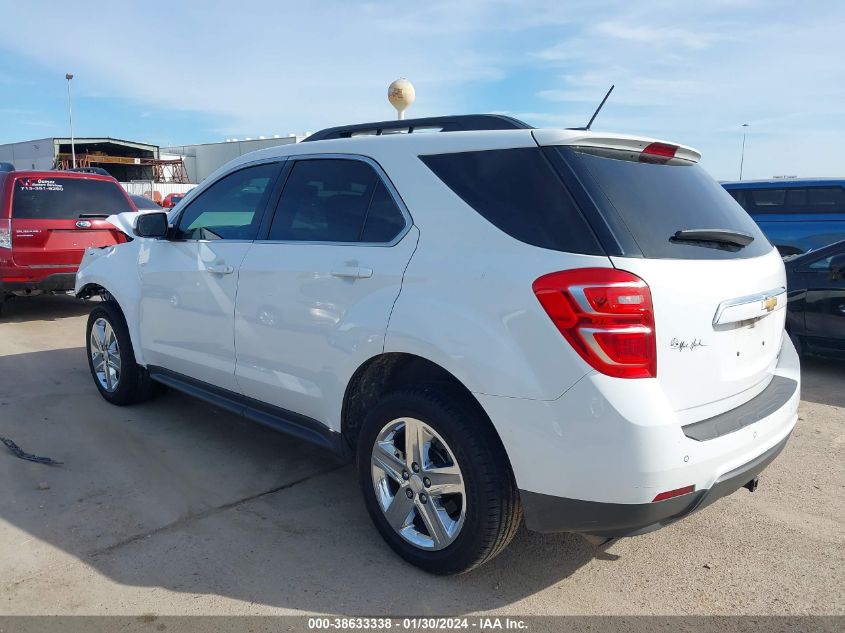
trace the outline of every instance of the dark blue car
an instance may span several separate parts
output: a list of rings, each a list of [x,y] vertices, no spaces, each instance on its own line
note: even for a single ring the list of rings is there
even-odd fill
[[[723,186],[760,226],[764,233],[783,255],[803,253],[845,239],[845,179],[780,179],[753,181],[723,182]]]
[[[786,328],[799,352],[845,358],[845,240],[803,255],[785,258],[788,294]]]

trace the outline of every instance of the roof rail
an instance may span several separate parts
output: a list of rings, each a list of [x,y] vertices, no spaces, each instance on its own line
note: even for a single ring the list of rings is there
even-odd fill
[[[87,167],[77,167],[69,168],[63,171],[86,173],[107,176],[112,176],[106,169],[100,167],[92,166]]]
[[[396,133],[431,132],[445,132],[479,130],[527,129],[532,127],[517,119],[505,115],[489,114],[473,114],[384,121],[327,128],[314,133],[303,140],[303,142],[331,139],[348,138],[360,135],[379,135]]]

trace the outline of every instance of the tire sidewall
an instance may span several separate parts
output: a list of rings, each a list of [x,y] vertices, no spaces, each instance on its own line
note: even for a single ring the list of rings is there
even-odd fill
[[[95,385],[103,398],[114,404],[127,404],[131,402],[133,393],[133,387],[136,380],[136,366],[127,327],[122,315],[115,307],[107,302],[93,309],[89,315],[86,331],[86,351],[89,368]],[[99,319],[104,319],[109,323],[115,335],[120,351],[121,363],[119,385],[112,393],[104,389],[96,375],[91,352],[91,334],[94,323]]]
[[[425,398],[404,393],[389,395],[367,415],[358,438],[357,469],[365,505],[377,529],[393,550],[409,562],[430,572],[441,574],[458,573],[471,566],[479,556],[483,545],[480,536],[484,527],[482,519],[485,513],[484,477],[468,454],[465,437],[466,431],[452,419],[457,411],[448,410]],[[371,472],[371,457],[376,438],[385,425],[392,421],[404,417],[418,419],[433,429],[446,441],[460,469],[464,482],[466,498],[466,513],[460,533],[453,543],[441,550],[431,551],[418,548],[401,537],[386,520],[375,493]],[[473,411],[463,411],[460,415],[474,415]]]

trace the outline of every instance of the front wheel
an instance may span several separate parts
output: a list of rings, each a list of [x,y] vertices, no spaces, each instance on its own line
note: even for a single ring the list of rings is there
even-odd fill
[[[508,545],[520,525],[522,514],[517,491],[506,455],[490,423],[464,394],[454,390],[430,386],[396,392],[385,397],[368,415],[362,427],[358,443],[358,473],[367,509],[376,527],[390,546],[405,560],[431,573],[454,574],[468,571],[493,558]]]
[[[86,333],[86,348],[90,370],[95,383],[103,398],[115,405],[127,405],[145,400],[153,395],[154,386],[146,369],[136,363],[126,322],[119,308],[113,302],[103,302],[92,310],[89,316]]]

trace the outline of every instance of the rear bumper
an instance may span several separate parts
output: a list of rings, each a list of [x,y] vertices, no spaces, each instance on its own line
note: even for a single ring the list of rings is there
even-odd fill
[[[800,393],[800,370],[798,358],[788,337],[783,337],[779,358],[767,388],[746,403],[711,419],[684,425],[655,381],[614,379],[591,372],[555,401],[541,401],[474,394],[493,422],[506,449],[523,502],[527,527],[539,531],[572,531],[608,536],[630,535],[655,529],[681,518],[738,489],[761,472],[782,449],[796,424]],[[660,493],[693,486],[693,492],[666,501],[652,502]]]
[[[633,536],[656,530],[683,518],[740,489],[760,474],[784,448],[789,436],[756,458],[720,477],[711,488],[660,502],[639,504],[627,504],[605,503],[563,498],[526,491],[520,491],[528,529],[539,532],[575,532],[607,537]]]
[[[76,276],[75,272],[69,273],[54,273],[42,278],[23,280],[5,281],[0,278],[0,293],[7,294],[26,294],[37,292],[69,291],[74,289]]]

